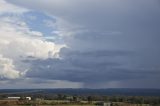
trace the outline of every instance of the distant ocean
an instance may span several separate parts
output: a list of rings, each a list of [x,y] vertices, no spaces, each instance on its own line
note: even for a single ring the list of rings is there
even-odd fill
[[[116,95],[115,96],[119,95],[120,97],[120,95],[129,96],[160,96],[160,89],[131,89],[123,88],[119,89],[118,88],[114,89],[0,89],[0,94],[13,94],[30,93],[34,93],[55,94],[61,94],[78,95],[105,95],[112,96]]]

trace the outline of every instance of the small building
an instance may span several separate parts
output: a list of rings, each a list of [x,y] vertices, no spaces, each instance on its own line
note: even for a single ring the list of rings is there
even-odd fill
[[[66,96],[66,98],[64,99],[72,101],[73,100],[73,96]]]
[[[26,100],[31,100],[31,97],[26,97],[25,96]]]
[[[36,101],[40,101],[44,100],[44,98],[35,98]]]
[[[8,97],[7,100],[18,100],[22,97]]]
[[[7,100],[22,100],[20,99],[25,100],[31,100],[31,97],[22,97],[24,98],[20,97],[8,97]]]
[[[107,103],[105,102],[98,102],[97,101],[96,106],[112,106],[112,103],[108,102]]]

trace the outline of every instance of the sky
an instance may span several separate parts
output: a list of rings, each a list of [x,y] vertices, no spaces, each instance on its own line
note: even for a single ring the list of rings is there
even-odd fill
[[[160,0],[0,0],[0,89],[16,88],[94,88],[160,88],[160,40]]]

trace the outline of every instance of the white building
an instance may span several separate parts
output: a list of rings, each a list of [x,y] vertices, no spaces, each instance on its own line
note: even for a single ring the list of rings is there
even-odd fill
[[[25,96],[26,100],[31,100],[31,97],[26,97]]]
[[[18,100],[22,97],[9,97],[6,99],[13,100]]]
[[[9,97],[6,99],[11,100],[20,100],[22,98],[20,97]],[[24,97],[25,100],[31,100],[31,97]]]

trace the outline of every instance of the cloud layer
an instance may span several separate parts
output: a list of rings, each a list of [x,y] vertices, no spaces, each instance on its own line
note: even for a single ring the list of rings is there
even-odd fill
[[[6,16],[1,17],[0,26],[0,34],[1,39],[0,46],[0,53],[2,58],[12,60],[13,62],[9,62],[5,64],[11,64],[12,72],[18,72],[19,74],[24,73],[22,77],[25,78],[49,80],[55,80],[68,81],[71,83],[75,82],[77,87],[105,87],[138,87],[142,88],[145,87],[150,88],[148,87],[160,88],[156,81],[160,81],[160,69],[159,65],[160,61],[159,37],[160,31],[159,32],[160,22],[160,5],[158,0],[143,0],[139,1],[131,0],[130,1],[126,0],[81,0],[77,1],[73,0],[56,0],[52,1],[48,0],[17,0],[11,1],[7,0],[0,3],[2,4],[6,3],[6,7],[3,10],[12,4],[11,8],[17,8],[22,7],[29,11],[34,11],[41,12],[50,17],[50,20],[42,20],[48,28],[52,28],[51,35],[46,36],[49,38],[54,37],[57,39],[46,39],[44,32],[50,30],[40,31],[32,31],[25,21],[20,18],[21,16],[12,17],[6,18]],[[57,45],[55,42],[61,43]],[[9,74],[6,78],[10,78]],[[14,35],[13,39],[10,38]],[[14,19],[14,22],[10,21]],[[4,77],[4,74],[0,75]],[[15,49],[8,49],[13,48]]]

